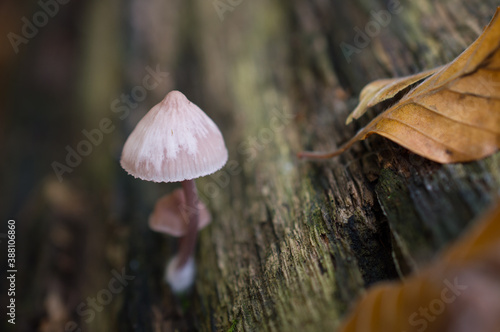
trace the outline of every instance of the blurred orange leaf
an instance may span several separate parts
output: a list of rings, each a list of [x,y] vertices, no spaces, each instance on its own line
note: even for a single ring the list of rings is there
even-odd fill
[[[401,282],[387,282],[375,286],[364,295],[353,309],[339,330],[341,332],[365,332],[438,331],[468,331],[466,319],[481,317],[480,324],[476,322],[473,330],[477,332],[495,331],[500,323],[500,297],[497,296],[500,283],[500,225],[500,204],[497,208],[486,215],[464,236],[442,254],[438,260],[429,268]],[[492,293],[494,305],[484,306],[478,305],[476,299],[479,295],[484,300],[487,295]],[[493,274],[486,272],[489,268],[497,271]]]
[[[362,91],[360,103],[347,120],[361,116],[365,112],[366,108],[395,97],[397,93],[418,82],[418,85],[401,98],[398,102],[375,118],[364,128],[337,150],[329,153],[313,152],[299,152],[299,158],[324,159],[337,156],[352,146],[352,144],[373,134],[381,135],[426,158],[442,163],[462,162],[480,159],[494,153],[500,146],[500,6],[491,21],[479,38],[453,61],[444,66],[415,75],[402,78],[376,81],[366,86]]]

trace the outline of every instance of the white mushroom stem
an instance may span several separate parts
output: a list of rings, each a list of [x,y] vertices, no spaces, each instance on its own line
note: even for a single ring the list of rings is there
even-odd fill
[[[184,180],[182,183],[186,200],[186,204],[188,219],[188,226],[187,233],[180,240],[177,264],[177,268],[179,269],[183,267],[193,255],[195,250],[198,231],[199,214],[198,205],[198,197],[196,185],[194,180]]]
[[[192,285],[194,281],[196,269],[194,258],[191,256],[183,267],[178,268],[178,255],[175,255],[170,261],[167,266],[166,271],[166,280],[170,285],[174,293],[182,293],[189,289]]]

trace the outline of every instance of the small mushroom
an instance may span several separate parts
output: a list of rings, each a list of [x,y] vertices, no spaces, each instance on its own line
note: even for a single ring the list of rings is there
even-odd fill
[[[151,229],[158,232],[167,234],[174,237],[181,237],[186,235],[188,228],[190,211],[186,205],[186,201],[183,189],[179,188],[172,193],[164,196],[156,202],[153,213],[149,216],[149,225]],[[198,231],[200,230],[209,224],[211,220],[210,214],[207,208],[203,202],[199,201],[197,208],[199,214]]]
[[[175,287],[178,283],[175,277],[193,280],[194,276],[194,269],[187,266],[192,258],[195,249],[200,213],[198,195],[194,179],[213,173],[223,167],[227,161],[228,153],[221,133],[217,126],[199,107],[192,103],[179,91],[171,91],[162,101],[151,109],[139,122],[128,138],[124,146],[121,159],[121,166],[130,174],[143,180],[158,182],[181,182],[184,192],[186,209],[189,221],[187,225],[185,235],[180,239],[179,251],[167,268],[167,280],[175,291],[180,292],[188,288],[192,282],[181,283],[181,287]],[[192,275],[188,279],[186,275],[190,270]]]

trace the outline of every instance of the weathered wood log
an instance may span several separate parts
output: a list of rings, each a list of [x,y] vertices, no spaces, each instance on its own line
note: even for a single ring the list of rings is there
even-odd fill
[[[377,281],[405,275],[429,261],[438,249],[456,237],[472,219],[487,207],[500,188],[499,153],[479,162],[451,165],[440,165],[423,159],[384,139],[372,137],[338,158],[322,163],[298,162],[294,154],[303,148],[322,150],[338,146],[369,120],[364,118],[358,125],[344,126],[345,118],[356,102],[360,89],[372,79],[404,75],[443,64],[453,59],[476,38],[495,10],[495,2],[450,1],[443,3],[422,2],[418,4],[402,3],[396,13],[389,14],[391,22],[374,37],[347,61],[340,46],[342,42],[355,46],[355,27],[364,31],[377,20],[372,12],[388,11],[385,2],[367,3],[361,1],[329,3],[320,1],[271,4],[258,1],[239,5],[220,25],[208,19],[209,4],[199,4],[205,26],[200,31],[199,59],[205,67],[207,110],[232,108],[235,131],[226,129],[232,160],[242,171],[230,175],[228,184],[206,199],[214,214],[214,224],[202,234],[198,257],[199,273],[194,303],[196,327],[201,331],[230,330],[261,331],[332,330],[356,297],[364,288]],[[215,176],[198,181],[201,192],[217,181]],[[278,113],[286,127],[272,129]],[[225,85],[210,84],[217,79]]]
[[[302,1],[206,1],[115,1],[94,3],[88,7],[88,29],[81,61],[84,74],[79,78],[83,116],[90,129],[104,117],[110,117],[117,128],[63,184],[50,192],[54,182],[37,182],[32,206],[18,218],[23,219],[26,238],[41,237],[35,242],[22,244],[25,253],[19,259],[25,267],[37,261],[34,277],[23,275],[19,280],[42,280],[19,294],[20,303],[26,303],[24,330],[63,331],[70,321],[83,331],[298,331],[333,331],[357,296],[376,281],[401,278],[429,262],[438,250],[454,239],[500,192],[500,154],[467,164],[441,165],[423,159],[381,137],[371,137],[337,158],[322,162],[299,162],[294,155],[302,149],[325,150],[341,145],[382,108],[377,108],[347,127],[344,123],[348,113],[355,107],[360,89],[373,79],[405,75],[446,63],[468,46],[479,34],[496,9],[494,0],[451,0],[438,3],[427,0],[414,3],[357,0],[348,2]],[[197,181],[199,192],[211,211],[214,223],[201,233],[197,254],[198,277],[192,293],[179,297],[174,296],[162,279],[166,263],[176,250],[176,242],[149,231],[146,221],[156,199],[176,186],[141,182],[125,174],[118,165],[121,146],[138,119],[166,93],[174,88],[182,91],[212,117],[224,134],[230,154],[228,165],[220,172]],[[144,76],[146,64],[169,72],[169,77],[123,119],[110,110],[110,102],[140,83]],[[115,269],[135,277],[95,318],[80,314],[76,308],[108,286]],[[50,203],[69,189],[85,193],[74,197],[76,208],[61,212],[62,207]],[[72,122],[72,141],[79,142],[82,126]],[[69,114],[58,122],[70,121]],[[229,7],[214,7],[222,2]]]

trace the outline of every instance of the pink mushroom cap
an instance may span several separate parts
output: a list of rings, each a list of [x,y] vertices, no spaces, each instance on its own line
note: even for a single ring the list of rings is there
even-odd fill
[[[149,225],[152,230],[159,232],[168,234],[175,237],[182,237],[187,233],[189,218],[188,216],[189,210],[186,205],[185,195],[183,189],[179,188],[172,193],[164,196],[157,201],[153,211],[149,218]],[[211,220],[211,216],[207,208],[203,202],[199,201],[198,206],[199,217],[198,230],[200,230],[209,224]]]
[[[228,153],[221,133],[217,126],[199,107],[192,103],[179,91],[171,91],[160,103],[155,106],[142,118],[128,138],[124,146],[121,158],[121,166],[130,174],[143,180],[158,182],[177,182],[201,177],[215,172],[224,166],[228,158]]]

